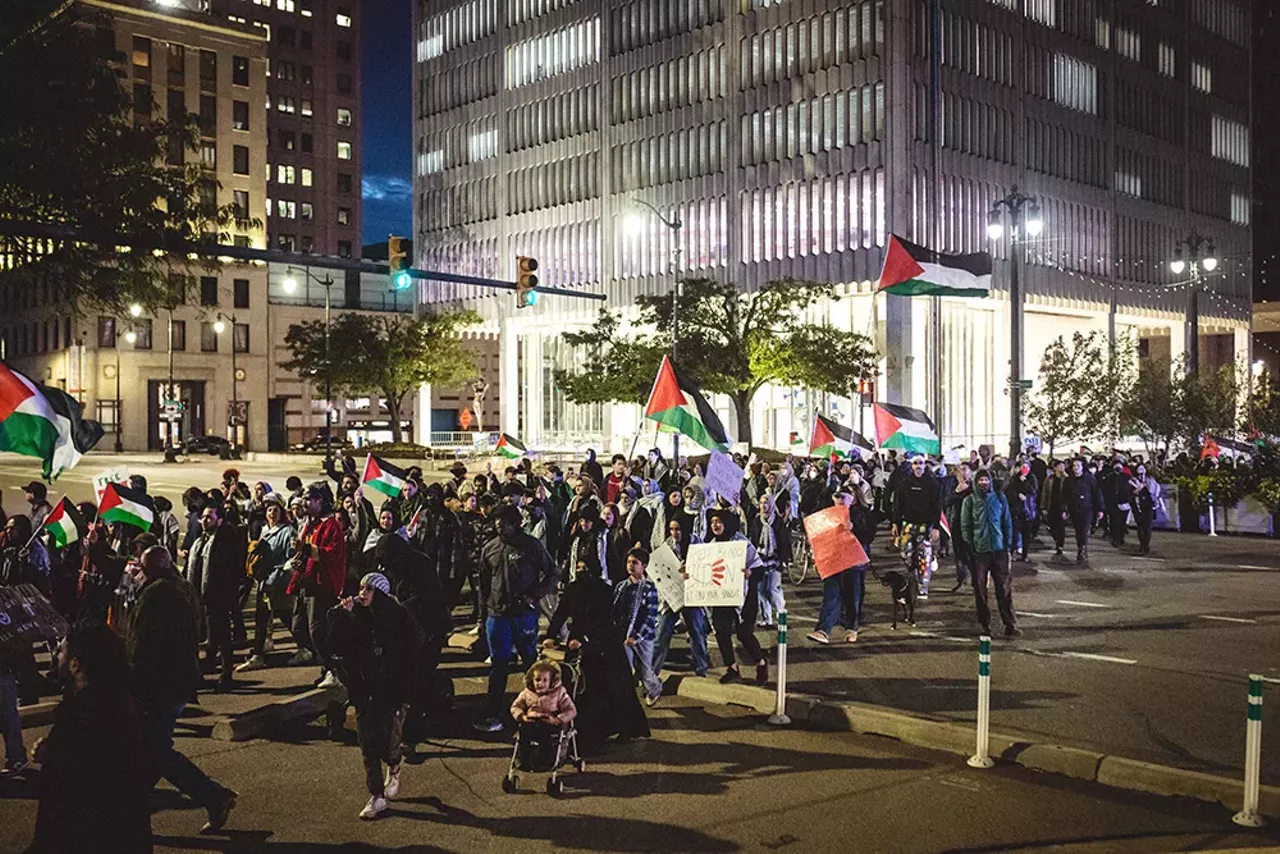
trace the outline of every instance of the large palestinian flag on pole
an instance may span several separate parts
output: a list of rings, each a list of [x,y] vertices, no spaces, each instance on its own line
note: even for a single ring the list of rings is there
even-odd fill
[[[874,451],[872,444],[862,436],[851,429],[820,415],[816,415],[810,442],[810,455],[825,458],[835,455],[846,457],[862,457],[866,454]]]
[[[664,356],[644,411],[645,419],[656,421],[661,429],[682,434],[707,450],[727,450],[731,442],[718,416],[694,383],[681,375],[668,356]]]
[[[98,519],[104,522],[117,522],[137,527],[146,532],[154,522],[155,512],[149,498],[144,493],[110,482],[104,490],[103,496],[98,508]]]
[[[82,419],[82,407],[76,400],[61,390],[39,385],[5,363],[0,363],[0,450],[41,458],[43,477],[48,480],[56,479],[62,472],[77,465],[83,453],[95,446],[104,433],[99,422]]]
[[[914,244],[892,235],[887,248],[877,291],[904,296],[937,295],[986,297],[991,289],[992,260],[989,252],[964,255],[945,255]]]
[[[940,441],[933,423],[925,413],[920,410],[889,403],[874,403],[874,408],[877,442],[882,449],[900,449],[911,453],[940,454]]]
[[[361,484],[392,498],[399,496],[407,479],[407,472],[391,464],[380,458],[371,454],[367,456]]]
[[[527,448],[517,439],[509,434],[502,433],[498,442],[495,448],[495,452],[502,457],[510,459],[518,459],[524,456],[527,452]]]
[[[64,496],[58,504],[46,519],[43,526],[49,533],[55,546],[61,548],[79,540],[86,531],[85,521],[73,504]]]

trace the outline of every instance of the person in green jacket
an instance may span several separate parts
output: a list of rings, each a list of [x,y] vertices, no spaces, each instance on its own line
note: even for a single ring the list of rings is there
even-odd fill
[[[1010,557],[1013,546],[1013,530],[1011,513],[1005,496],[993,486],[991,472],[981,469],[975,477],[976,491],[965,499],[961,509],[961,526],[964,540],[972,549],[972,581],[979,621],[984,635],[991,635],[990,610],[987,598],[988,576],[994,581],[998,608],[1006,637],[1014,637],[1023,633],[1017,626],[1012,601],[1012,580]]]

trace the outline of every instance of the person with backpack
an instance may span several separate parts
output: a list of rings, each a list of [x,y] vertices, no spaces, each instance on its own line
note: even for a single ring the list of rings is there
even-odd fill
[[[1006,497],[994,488],[991,473],[982,469],[975,477],[977,491],[964,500],[961,516],[963,536],[973,551],[972,574],[977,613],[983,634],[991,635],[990,611],[987,595],[988,577],[994,581],[998,606],[1006,638],[1023,634],[1017,626],[1012,600],[1012,576],[1010,559],[1014,548],[1013,520]]]

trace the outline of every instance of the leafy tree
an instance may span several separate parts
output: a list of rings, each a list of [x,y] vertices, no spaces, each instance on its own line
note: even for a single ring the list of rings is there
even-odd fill
[[[310,321],[290,327],[284,339],[293,357],[281,366],[320,387],[328,380],[336,393],[380,395],[387,403],[394,442],[402,442],[401,409],[405,398],[422,384],[455,387],[478,376],[475,356],[457,334],[463,329],[480,321],[478,315],[469,310],[437,313],[417,320],[401,315],[385,316],[351,313],[337,314],[332,321],[326,350],[324,321]]]
[[[1167,454],[1174,438],[1184,434],[1186,420],[1181,398],[1185,371],[1181,362],[1172,365],[1169,359],[1144,359],[1140,365],[1138,373],[1139,377],[1130,395],[1121,408],[1121,422],[1142,438],[1150,456],[1162,448]]]
[[[218,182],[186,153],[197,150],[200,129],[194,116],[158,118],[149,88],[128,91],[118,68],[126,60],[116,51],[109,15],[81,4],[46,0],[9,4],[0,18],[0,111],[5,123],[0,136],[0,219],[75,230],[84,240],[6,238],[6,248],[14,253],[14,266],[0,273],[0,282],[15,288],[30,287],[43,279],[55,283],[59,300],[72,308],[86,304],[118,310],[135,301],[152,310],[181,302],[184,282],[194,268],[216,269],[216,259],[189,261],[183,252],[117,251],[115,236],[124,234],[144,245],[176,247],[180,242],[228,241],[226,230],[236,216],[231,207],[216,205]],[[261,228],[261,223],[241,221],[242,228]]]
[[[1137,343],[1131,334],[1118,334],[1112,344],[1102,332],[1093,332],[1088,337],[1091,343],[1090,356],[1082,377],[1083,438],[1114,442],[1124,434],[1125,420],[1123,415],[1127,402],[1134,392],[1138,377]]]
[[[1088,370],[1095,361],[1091,338],[1076,332],[1069,345],[1061,335],[1046,348],[1042,357],[1038,377],[1038,388],[1027,404],[1028,426],[1048,444],[1049,456],[1053,456],[1057,441],[1063,438],[1083,438],[1088,432],[1085,427],[1085,410],[1081,403],[1089,383]]]
[[[1183,412],[1183,425],[1182,436],[1188,448],[1199,448],[1202,434],[1220,437],[1234,435],[1238,424],[1237,413],[1238,404],[1241,396],[1239,379],[1235,365],[1227,365],[1215,370],[1202,367],[1199,372],[1182,374],[1176,379],[1181,388],[1178,398]]]
[[[734,285],[706,279],[685,280],[677,305],[674,294],[639,297],[639,326],[653,331],[626,337],[619,335],[620,317],[604,309],[593,327],[575,335],[565,335],[568,343],[586,348],[588,357],[582,369],[556,371],[556,379],[569,400],[578,403],[645,402],[662,355],[670,349],[674,329],[680,365],[705,391],[726,394],[734,402],[739,440],[751,442],[751,403],[758,390],[768,383],[809,388],[847,397],[855,396],[859,379],[874,369],[875,353],[869,337],[804,320],[806,310],[822,299],[836,300],[835,285],[794,280],[776,280],[753,292],[739,291]]]

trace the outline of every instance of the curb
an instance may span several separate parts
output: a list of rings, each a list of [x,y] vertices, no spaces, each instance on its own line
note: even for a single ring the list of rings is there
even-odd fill
[[[51,700],[19,707],[18,712],[21,725],[24,729],[51,725],[54,721],[54,712],[60,700]]]
[[[278,700],[266,705],[238,715],[224,717],[214,722],[211,737],[216,740],[236,742],[248,740],[292,720],[313,718],[325,713],[330,704],[345,702],[345,691],[342,687],[310,690]]]
[[[993,758],[1030,769],[1133,791],[1166,796],[1187,797],[1237,810],[1243,800],[1243,781],[1050,743],[1037,742],[993,730],[990,734],[990,751]],[[889,737],[916,746],[969,757],[975,749],[974,725],[849,701],[833,701],[810,695],[788,695],[786,711],[793,721],[806,722],[817,728]],[[722,685],[710,679],[673,675],[667,680],[668,692],[690,699],[713,703],[744,706],[765,715],[775,710],[776,690],[741,684]],[[1280,818],[1280,786],[1260,786],[1259,814]]]

